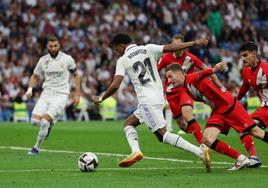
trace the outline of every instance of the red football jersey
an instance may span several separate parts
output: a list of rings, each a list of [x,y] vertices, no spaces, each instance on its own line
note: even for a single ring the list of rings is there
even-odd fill
[[[203,64],[201,60],[199,58],[192,54],[188,52],[185,52],[182,57],[178,58],[175,58],[173,53],[168,53],[164,55],[160,61],[157,66],[159,72],[161,70],[170,64],[177,63],[181,65],[183,69],[186,73],[191,73],[197,70],[200,70]],[[184,89],[181,87],[173,87],[173,85],[168,83],[168,79],[165,77],[164,87],[164,91],[168,94],[176,93],[178,92],[182,92],[180,91]]]
[[[240,88],[239,93],[237,97],[239,100],[246,94],[250,87],[252,87],[256,92],[261,101],[263,106],[268,106],[268,63],[263,61],[264,62],[260,62],[258,66],[254,69],[252,69],[249,67],[244,67],[242,71],[243,81],[243,83],[241,87]]]
[[[229,110],[234,104],[235,99],[233,95],[228,91],[223,91],[213,83],[210,79],[206,77],[212,74],[212,69],[210,68],[205,70],[197,72],[192,73],[187,75],[185,81],[185,86],[187,93],[197,101],[200,101],[208,105],[212,108],[214,112],[223,113]]]

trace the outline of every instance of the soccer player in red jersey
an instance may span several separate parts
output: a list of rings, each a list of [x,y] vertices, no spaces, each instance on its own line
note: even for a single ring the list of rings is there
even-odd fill
[[[247,42],[242,45],[239,50],[241,59],[242,59],[244,66],[243,70],[242,71],[243,82],[242,86],[241,86],[238,94],[237,99],[240,100],[242,99],[249,89],[250,87],[254,89],[255,90],[257,95],[261,101],[262,103],[260,107],[254,112],[251,115],[253,119],[258,125],[260,127],[264,129],[268,126],[268,81],[267,83],[268,77],[268,63],[264,61],[260,61],[257,56],[258,47],[257,46],[254,42]],[[258,160],[258,158],[255,159]]]
[[[195,137],[198,144],[203,144],[203,134],[199,124],[194,118],[193,113],[193,99],[188,95],[183,87],[175,87],[171,84],[165,78],[164,86],[165,94],[174,118],[181,129],[188,133],[192,133]],[[203,63],[199,58],[192,54],[183,50],[179,50],[171,53],[167,53],[163,56],[158,64],[158,70],[160,71],[168,65],[173,63],[177,63],[181,65],[183,69],[186,73],[191,73],[195,71],[208,68],[208,66]],[[172,43],[180,43],[184,42],[184,36],[180,34],[173,36]],[[222,85],[215,75],[212,75],[212,79],[219,88],[226,90]]]
[[[217,139],[218,135],[221,133],[227,134],[230,128],[234,128],[237,132],[242,133],[248,133],[268,143],[268,133],[258,127],[239,101],[228,91],[223,91],[216,86],[210,79],[206,78],[208,76],[224,69],[226,64],[222,62],[217,64],[214,68],[210,68],[202,71],[193,73],[186,76],[184,71],[180,65],[176,63],[167,66],[166,71],[166,76],[169,82],[176,86],[182,86],[186,89],[187,93],[191,96],[197,101],[201,101],[209,105],[213,110],[207,122],[203,137],[204,143],[212,149],[218,152],[226,155],[237,160],[235,164],[228,170],[237,170],[244,167],[248,166],[250,164],[250,160],[244,155],[232,148],[227,144]]]

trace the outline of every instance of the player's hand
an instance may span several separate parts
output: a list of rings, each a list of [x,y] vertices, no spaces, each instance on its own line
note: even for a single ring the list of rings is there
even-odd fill
[[[93,96],[93,98],[92,98],[95,104],[98,104],[102,102],[102,100],[103,102],[102,97],[98,96]]]
[[[32,96],[33,92],[32,91],[32,87],[29,87],[26,92],[25,95],[26,99],[30,99]]]
[[[219,62],[221,63],[217,63],[213,68],[213,73],[215,73],[221,71],[227,70],[227,68],[228,68],[226,63],[224,62]]]
[[[209,41],[207,38],[201,38],[203,39],[199,39],[195,40],[196,46],[204,46],[208,45]]]
[[[76,106],[79,104],[80,100],[80,95],[75,95],[73,99],[73,105]]]

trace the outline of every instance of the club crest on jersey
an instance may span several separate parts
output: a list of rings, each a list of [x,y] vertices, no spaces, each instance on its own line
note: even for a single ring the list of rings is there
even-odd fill
[[[258,72],[257,77],[256,84],[261,86],[264,87],[267,85],[267,79],[265,74],[264,73],[262,68],[260,68]]]
[[[45,61],[45,69],[49,68],[48,67],[49,61],[50,60]]]

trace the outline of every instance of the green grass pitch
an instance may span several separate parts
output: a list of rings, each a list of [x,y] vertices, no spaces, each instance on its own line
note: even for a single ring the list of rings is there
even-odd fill
[[[230,172],[226,170],[235,160],[213,152],[212,155],[213,164],[211,173],[206,172],[200,160],[192,154],[159,142],[145,125],[141,125],[138,130],[140,145],[145,157],[143,160],[129,168],[122,168],[118,167],[118,162],[131,152],[123,132],[123,121],[92,121],[88,122],[60,122],[55,125],[48,140],[43,143],[42,150],[38,156],[27,156],[27,150],[34,144],[38,129],[32,126],[28,123],[0,123],[0,188],[11,188],[15,187],[22,188],[72,188],[81,187],[94,188],[133,188],[167,188],[171,187],[192,188],[224,188],[240,188],[256,188],[267,187],[268,179],[268,148],[266,144],[260,141],[255,139],[255,143],[258,154],[263,163],[263,167],[256,169],[244,169],[234,172]],[[90,173],[84,173],[79,170],[77,164],[78,157],[83,152],[93,152],[98,156],[100,163],[96,172]],[[241,152],[246,153],[236,133],[232,132],[227,136],[221,136],[219,137]],[[181,135],[187,140],[193,143],[196,143],[192,135]]]

